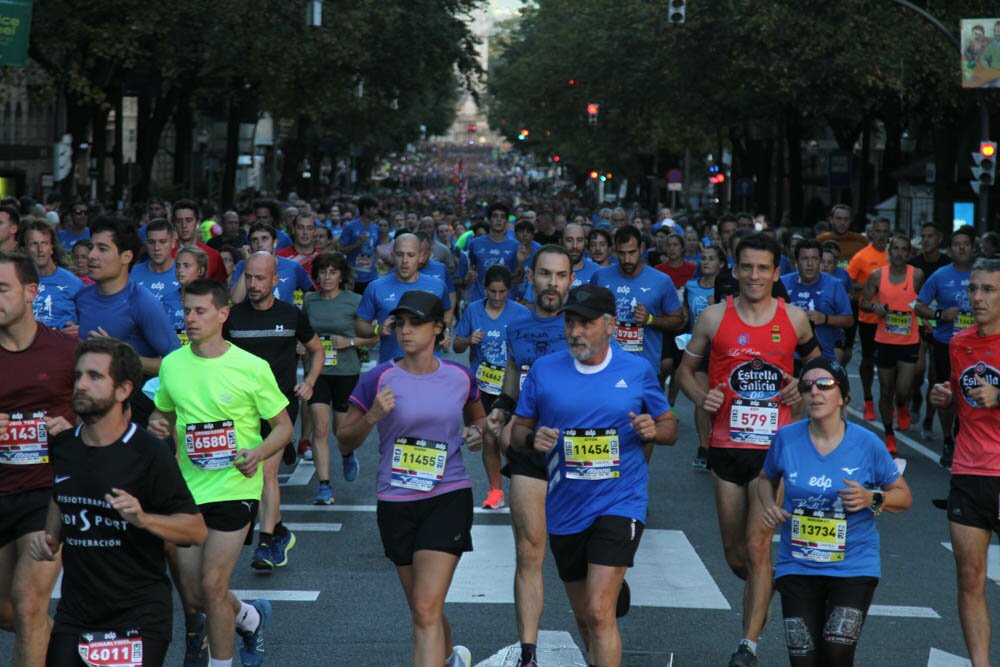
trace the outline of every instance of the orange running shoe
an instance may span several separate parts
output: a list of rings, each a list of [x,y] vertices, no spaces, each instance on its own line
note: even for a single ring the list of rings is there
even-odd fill
[[[505,507],[505,498],[502,489],[496,488],[491,488],[485,501],[483,502],[482,507],[486,509],[499,509]]]
[[[908,406],[897,406],[897,418],[898,428],[901,430],[908,430],[911,424],[911,419]]]
[[[885,443],[890,454],[895,455],[897,454],[897,446],[896,439],[895,435],[889,435],[885,437]]]
[[[866,420],[875,420],[876,418],[874,404],[874,400],[864,400],[864,411],[863,418]]]

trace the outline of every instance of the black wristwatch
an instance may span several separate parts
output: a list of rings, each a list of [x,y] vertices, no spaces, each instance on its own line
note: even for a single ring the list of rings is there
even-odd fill
[[[885,495],[883,491],[879,490],[872,490],[872,501],[869,508],[876,516],[881,513],[885,499]]]

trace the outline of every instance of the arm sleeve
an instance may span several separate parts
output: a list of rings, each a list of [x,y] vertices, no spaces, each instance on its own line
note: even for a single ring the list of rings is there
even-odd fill
[[[308,274],[302,266],[296,262],[295,264],[296,268],[295,272],[296,276],[296,289],[300,289],[304,292],[312,291],[314,288],[313,282]]]
[[[471,307],[467,307],[462,313],[458,323],[455,328],[455,335],[461,337],[466,338],[470,337],[473,330],[471,318]]]
[[[538,419],[536,390],[535,383],[537,365],[534,365],[529,371],[519,395],[518,403],[515,409],[516,415],[530,419]]]
[[[677,293],[670,278],[667,278],[663,286],[660,301],[660,306],[662,310],[660,314],[667,314],[672,313],[680,309],[681,305],[678,298]]]
[[[352,392],[348,402],[353,404],[363,412],[367,413],[373,403],[377,390],[378,380],[381,375],[384,367],[380,365],[362,376]]]
[[[833,294],[833,305],[834,315],[853,315],[849,295],[844,285],[835,279],[831,282]]]
[[[144,510],[161,515],[179,514],[198,514],[199,510],[179,469],[177,462],[166,443],[150,436],[154,442],[151,448],[153,454],[149,470],[149,492],[148,497],[151,502]]]
[[[780,461],[783,440],[784,440],[783,434],[784,428],[780,428],[776,433],[765,459],[762,470],[768,478],[773,480],[780,479],[783,475],[783,470]]]
[[[254,372],[255,383],[255,389],[252,393],[258,413],[262,419],[269,420],[275,417],[289,405],[289,401],[281,392],[267,362],[261,359]]]
[[[657,378],[651,367],[647,365],[642,374],[642,385],[643,393],[642,398],[643,412],[650,415],[655,419],[669,411],[671,407],[667,399],[665,398],[664,393],[658,382]]]
[[[165,309],[156,298],[149,292],[139,288],[136,292],[138,299],[139,313],[138,321],[144,337],[160,357],[164,357],[171,352],[180,347],[180,343],[174,331],[173,323],[168,317]]]
[[[311,324],[307,314],[303,309],[297,312],[296,334],[297,340],[304,344],[311,340],[317,334],[311,325]]]
[[[161,367],[159,376],[160,382],[154,397],[154,404],[156,408],[162,412],[175,412],[176,408],[168,389],[169,365],[165,362]]]
[[[435,279],[438,285],[438,295],[442,302],[444,309],[447,310],[451,307],[450,293],[447,287],[443,281],[439,279]]]
[[[229,284],[229,288],[231,289],[241,277],[243,272],[244,264],[243,260],[240,260],[235,266],[232,278]]]
[[[374,290],[374,284],[369,284],[365,289],[357,309],[357,317],[370,322],[376,317],[376,308]]]
[[[936,299],[936,281],[934,277],[935,274],[931,274],[920,288],[917,299],[924,304],[929,306]]]

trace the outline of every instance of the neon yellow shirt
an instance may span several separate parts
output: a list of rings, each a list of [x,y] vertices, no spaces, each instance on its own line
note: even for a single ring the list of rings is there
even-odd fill
[[[219,357],[208,359],[196,356],[189,345],[168,354],[162,361],[159,375],[160,384],[153,402],[161,412],[176,412],[178,462],[183,476],[197,504],[236,500],[260,500],[263,483],[263,463],[253,477],[247,478],[233,466],[236,451],[258,447],[262,442],[259,420],[275,418],[289,403],[280,391],[267,362],[231,344],[229,349]]]

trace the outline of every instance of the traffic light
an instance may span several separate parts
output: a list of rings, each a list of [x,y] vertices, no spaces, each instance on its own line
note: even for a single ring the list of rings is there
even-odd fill
[[[610,180],[613,179],[613,173],[611,172],[607,172],[605,175],[606,180]]]
[[[552,161],[556,163],[559,163],[561,159],[559,155],[557,154],[552,156]]]
[[[589,178],[593,180],[595,180],[598,178],[599,174],[596,170],[591,170],[589,173]]]
[[[673,24],[682,24],[685,22],[686,6],[686,0],[670,0],[669,5],[669,21]]]
[[[590,125],[597,125],[598,121],[599,105],[596,103],[589,103],[587,106],[588,121]]]
[[[990,186],[995,183],[996,169],[996,161],[997,143],[990,141],[984,141],[980,143],[979,151],[972,153],[974,165],[971,170],[973,177],[971,184],[973,190],[979,194],[981,186]]]
[[[522,128],[524,129],[521,129],[518,136],[518,140],[522,141],[526,139],[529,134],[529,130],[526,128]]]
[[[570,86],[574,86],[576,84],[576,80],[574,78],[570,78],[568,81],[568,85]]]

